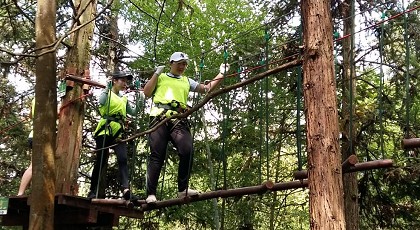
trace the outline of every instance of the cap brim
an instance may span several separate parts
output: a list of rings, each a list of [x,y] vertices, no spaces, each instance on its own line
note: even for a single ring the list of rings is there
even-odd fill
[[[133,77],[130,73],[129,75],[117,76],[113,76],[113,79],[126,78],[128,80],[132,80],[133,78]]]
[[[178,60],[173,60],[170,62],[179,62],[184,61],[189,62],[189,59],[180,59]]]

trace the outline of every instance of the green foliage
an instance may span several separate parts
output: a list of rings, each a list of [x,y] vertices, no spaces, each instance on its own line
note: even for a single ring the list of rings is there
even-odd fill
[[[0,196],[8,196],[15,195],[20,182],[20,178],[28,166],[31,158],[27,142],[28,135],[31,128],[31,123],[29,117],[29,111],[31,98],[21,96],[17,94],[15,88],[8,80],[3,78],[0,85],[0,138],[0,187],[2,188],[0,191]]]

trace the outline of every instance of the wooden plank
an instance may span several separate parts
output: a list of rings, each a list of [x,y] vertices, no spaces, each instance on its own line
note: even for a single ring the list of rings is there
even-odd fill
[[[131,208],[131,209],[121,206],[110,205],[104,204],[94,204],[88,199],[83,197],[71,196],[63,194],[59,194],[60,200],[60,204],[64,204],[68,206],[71,206],[88,209],[93,208],[97,209],[100,212],[106,213],[110,213],[114,214],[118,216],[123,216],[140,219],[144,217],[143,212],[137,209]]]
[[[27,228],[29,225],[29,211],[30,213],[29,207],[27,204],[27,200],[28,196],[13,196],[9,198],[8,211],[7,215],[3,215],[1,221],[1,225],[4,226],[23,226]]]
[[[56,194],[55,201],[55,205],[54,222],[58,229],[67,228],[74,226],[76,230],[84,227],[82,226],[101,226],[110,227],[118,225],[120,216],[123,216],[140,219],[144,217],[143,212],[137,208],[128,208],[124,206],[116,206],[112,204],[94,204],[88,199],[83,197],[66,195],[67,194]],[[3,216],[1,224],[4,226],[28,226],[29,222],[30,205],[30,200],[28,196],[21,196],[17,197],[10,197],[9,200],[8,214]],[[116,203],[128,203],[122,200]]]

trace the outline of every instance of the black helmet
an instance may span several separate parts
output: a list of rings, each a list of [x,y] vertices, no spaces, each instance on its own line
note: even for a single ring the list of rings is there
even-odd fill
[[[111,74],[111,75],[113,79],[123,78],[127,78],[127,80],[132,80],[133,78],[133,76],[129,73],[122,71],[117,70],[115,71]]]

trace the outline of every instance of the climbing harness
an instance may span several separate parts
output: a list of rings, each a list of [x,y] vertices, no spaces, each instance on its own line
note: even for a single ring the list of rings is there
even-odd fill
[[[96,138],[100,133],[106,129],[111,135],[112,131],[111,126],[109,125],[111,122],[115,122],[119,123],[121,127],[120,127],[114,135],[112,135],[112,138],[115,139],[124,131],[124,117],[119,114],[116,114],[112,115],[106,115],[102,117],[102,118],[106,119],[106,123],[104,124],[95,132],[94,137]]]
[[[186,112],[187,108],[182,107],[180,102],[174,100],[167,104],[159,103],[155,103],[156,107],[161,108],[164,110],[157,116],[151,116],[150,118],[149,127],[152,128],[158,124],[160,122],[166,118],[170,118],[174,115]],[[167,122],[166,125],[172,125],[171,131],[181,122],[187,126],[189,128],[191,128],[191,124],[187,118],[174,118],[169,121],[170,123]]]

